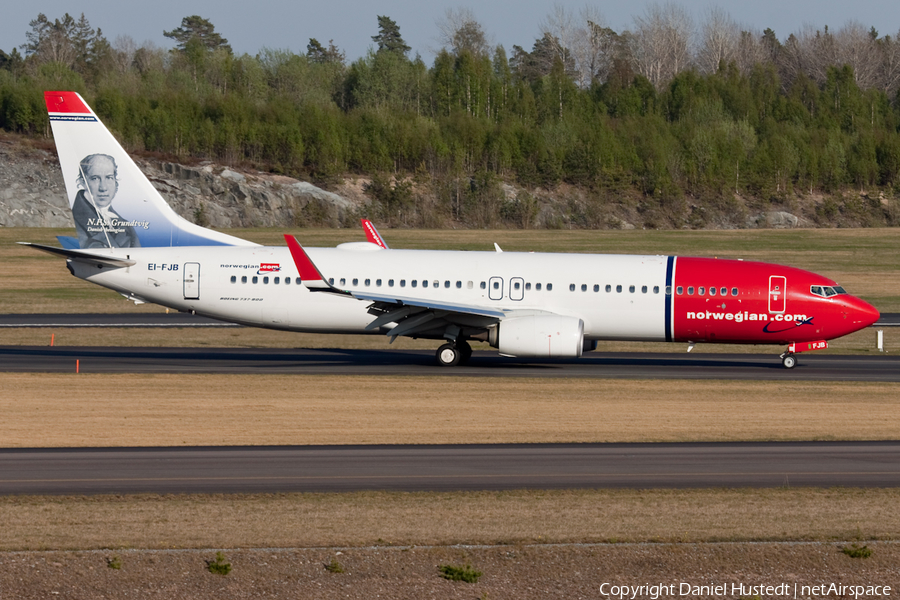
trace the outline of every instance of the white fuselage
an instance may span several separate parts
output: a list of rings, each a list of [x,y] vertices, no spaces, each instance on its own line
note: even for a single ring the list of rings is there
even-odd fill
[[[401,298],[405,297],[506,311],[535,311],[579,318],[584,322],[584,337],[590,339],[665,340],[667,258],[663,256],[649,256],[407,250],[384,250],[366,242],[343,244],[335,248],[306,248],[308,255],[322,273],[337,289]],[[366,310],[373,302],[325,292],[311,291],[299,282],[298,271],[287,247],[194,246],[121,249],[115,253],[136,262],[128,268],[98,267],[70,260],[74,275],[147,302],[248,325],[296,331],[328,333],[387,333],[394,324],[368,332],[365,327],[376,318]]]

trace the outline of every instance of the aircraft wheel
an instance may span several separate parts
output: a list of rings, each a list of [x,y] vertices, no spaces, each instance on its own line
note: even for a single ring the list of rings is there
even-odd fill
[[[470,345],[465,341],[460,341],[457,345],[460,355],[460,364],[467,364],[472,356],[472,349]]]
[[[439,347],[436,353],[436,357],[437,361],[440,366],[451,367],[459,364],[461,357],[461,353],[454,344],[446,343]]]
[[[783,366],[788,369],[793,369],[796,365],[796,358],[791,354],[786,354],[782,359]]]

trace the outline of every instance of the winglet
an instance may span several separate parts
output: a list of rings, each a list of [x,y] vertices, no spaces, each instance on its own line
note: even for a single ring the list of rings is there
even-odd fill
[[[333,289],[331,285],[327,283],[321,273],[315,265],[309,258],[305,251],[293,235],[283,234],[304,286],[310,289]]]
[[[372,222],[368,219],[361,219],[362,226],[365,232],[368,242],[375,244],[384,249],[389,249],[388,245],[380,235]]]

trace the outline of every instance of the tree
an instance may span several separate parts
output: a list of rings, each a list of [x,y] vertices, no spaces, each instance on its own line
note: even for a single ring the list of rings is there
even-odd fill
[[[216,32],[213,24],[208,20],[196,15],[182,18],[181,27],[168,31],[164,31],[163,36],[176,40],[178,49],[183,52],[187,51],[191,42],[200,42],[201,46],[208,50],[223,49],[230,53],[231,48],[226,39]]]
[[[660,90],[679,73],[688,67],[693,34],[693,22],[683,7],[670,3],[662,5],[656,4],[648,6],[644,16],[635,17],[635,30],[632,37],[633,45],[633,54],[638,72],[646,77]]]
[[[310,38],[307,48],[307,58],[311,63],[320,64],[325,64],[334,63],[343,64],[345,59],[345,54],[334,45],[333,40],[329,40],[328,48],[323,47],[319,41],[315,38]]]
[[[443,18],[436,22],[439,32],[439,40],[444,48],[448,48],[456,57],[467,51],[475,57],[483,57],[488,55],[489,45],[483,28],[476,20],[473,12],[467,8],[451,9],[447,10]]]
[[[76,58],[76,50],[72,41],[76,21],[66,12],[62,20],[58,19],[52,22],[43,13],[39,13],[38,17],[30,22],[31,31],[26,33],[26,43],[22,46],[27,56],[36,56],[40,63],[55,62],[71,67],[74,63]]]
[[[697,62],[701,72],[710,74],[716,72],[722,64],[726,65],[737,60],[737,53],[740,42],[740,34],[738,26],[724,10],[718,7],[712,7],[707,10],[706,18],[702,26],[701,36],[702,38],[697,57]]]
[[[400,34],[400,29],[396,22],[386,16],[378,16],[379,34],[371,37],[378,45],[377,52],[392,52],[405,56],[411,49],[402,38]]]

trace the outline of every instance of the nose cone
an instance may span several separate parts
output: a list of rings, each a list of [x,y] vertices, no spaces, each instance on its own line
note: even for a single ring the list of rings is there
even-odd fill
[[[879,311],[873,306],[864,300],[854,297],[850,297],[847,302],[848,314],[848,319],[854,325],[856,329],[861,329],[873,325],[880,317]]]

